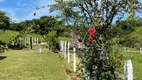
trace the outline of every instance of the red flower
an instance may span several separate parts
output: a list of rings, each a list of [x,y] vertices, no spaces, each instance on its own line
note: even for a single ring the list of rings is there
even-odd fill
[[[77,80],[75,75],[73,78],[73,80]]]
[[[112,60],[112,56],[109,56],[109,60]]]
[[[116,61],[117,63],[121,61],[120,60],[119,58],[116,58]]]
[[[120,11],[122,14],[122,9]]]
[[[34,16],[36,16],[36,12],[34,12]]]
[[[92,42],[93,38],[91,37],[89,37],[88,40],[90,42]]]
[[[96,63],[97,59],[98,58],[94,58],[94,63]]]
[[[92,28],[89,28],[88,32],[90,35],[94,35],[96,32],[96,30]]]
[[[111,36],[109,39],[108,37],[108,40],[112,40]]]

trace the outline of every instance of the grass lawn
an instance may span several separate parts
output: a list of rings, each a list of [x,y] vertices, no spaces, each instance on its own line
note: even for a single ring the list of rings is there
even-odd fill
[[[134,75],[133,73],[134,77],[133,75],[134,79],[135,80],[142,80],[142,54],[134,53],[129,53],[125,52],[123,53],[124,61],[123,61],[124,63],[126,59],[127,60],[131,59],[132,61],[133,67],[133,71]],[[124,66],[121,67],[122,73],[124,70]]]
[[[36,50],[11,50],[2,55],[0,55],[0,80],[67,80],[67,77],[65,71],[64,71],[58,54],[49,52],[44,54],[38,54]],[[5,57],[7,58],[4,58]]]

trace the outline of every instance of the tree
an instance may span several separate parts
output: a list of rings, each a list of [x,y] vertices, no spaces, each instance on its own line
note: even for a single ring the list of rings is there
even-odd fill
[[[54,51],[58,49],[59,51],[59,47],[57,35],[56,31],[52,31],[48,33],[46,37],[46,41],[48,42],[48,46],[50,50],[54,52]]]
[[[44,36],[45,35],[49,34],[48,33],[48,32],[53,31],[58,31],[60,27],[59,28],[60,24],[59,23],[54,17],[50,16],[44,16],[40,17],[40,19],[34,19],[32,20],[33,24],[32,30],[33,28],[34,32]]]
[[[10,18],[6,16],[6,13],[1,11],[0,12],[0,29],[1,29],[5,30],[9,28],[10,22]]]
[[[82,24],[87,27],[91,27],[88,31],[90,34],[88,39],[87,50],[82,52],[82,53],[86,52],[86,54],[82,54],[81,59],[81,63],[84,70],[82,73],[83,73],[83,76],[82,76],[84,80],[116,80],[116,68],[119,64],[120,62],[121,56],[117,55],[118,53],[113,51],[113,45],[116,43],[113,43],[112,36],[113,36],[112,31],[112,22],[119,22],[123,18],[125,13],[127,13],[129,14],[128,21],[130,20],[131,21],[135,16],[135,11],[141,11],[141,7],[142,8],[138,0],[79,0],[71,1],[55,0],[56,3],[50,6],[52,11],[60,10],[61,12],[61,16],[63,19],[68,19],[74,20],[74,23],[77,21],[78,24],[74,24],[75,25]],[[62,13],[64,16],[62,17]],[[73,14],[77,13],[76,14],[76,15]],[[84,23],[81,22],[85,21],[84,22]],[[94,32],[93,33],[93,34],[90,33]],[[117,20],[114,19],[116,18]]]

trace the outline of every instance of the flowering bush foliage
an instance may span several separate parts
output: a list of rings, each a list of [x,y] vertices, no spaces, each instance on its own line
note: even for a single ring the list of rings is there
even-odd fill
[[[81,66],[82,75],[84,79],[85,80],[115,80],[116,78],[116,68],[121,65],[121,55],[117,54],[122,50],[119,50],[119,48],[117,44],[113,38],[108,36],[108,37],[103,36],[97,33],[97,30],[94,28],[89,28],[88,33],[89,39],[88,37],[87,48],[86,46],[85,51],[82,52],[81,56],[82,60],[81,58],[81,63],[80,68]]]

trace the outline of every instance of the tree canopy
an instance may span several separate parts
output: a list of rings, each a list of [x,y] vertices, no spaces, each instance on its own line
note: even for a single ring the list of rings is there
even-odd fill
[[[81,78],[82,76],[83,80],[116,80],[116,68],[121,64],[119,64],[121,57],[119,54],[119,51],[115,50],[115,52],[113,49],[116,45],[117,43],[111,38],[115,37],[113,34],[113,28],[112,24],[113,22],[116,23],[121,22],[121,21],[125,16],[125,14],[129,14],[127,18],[126,16],[126,20],[129,22],[134,22],[132,26],[123,26],[120,28],[116,28],[118,29],[125,30],[125,28],[129,28],[130,31],[134,30],[134,28],[130,28],[128,27],[133,27],[133,25],[135,25],[135,16],[135,12],[141,12],[142,7],[141,3],[137,0],[75,0],[67,1],[59,0],[55,0],[56,3],[52,5],[50,5],[50,10],[51,12],[56,11],[61,11],[61,14],[58,16],[56,16],[60,18],[64,21],[66,21],[69,23],[71,22],[73,25],[77,27],[81,25],[86,27],[90,27],[88,31],[85,32],[90,34],[86,37],[89,37],[88,40],[85,50],[81,52],[81,68],[82,73]],[[119,31],[115,31],[118,32],[119,34]],[[110,58],[111,56],[111,60]]]
[[[10,18],[6,16],[6,13],[2,11],[0,11],[0,29],[1,29],[5,30],[9,28],[10,22]]]

